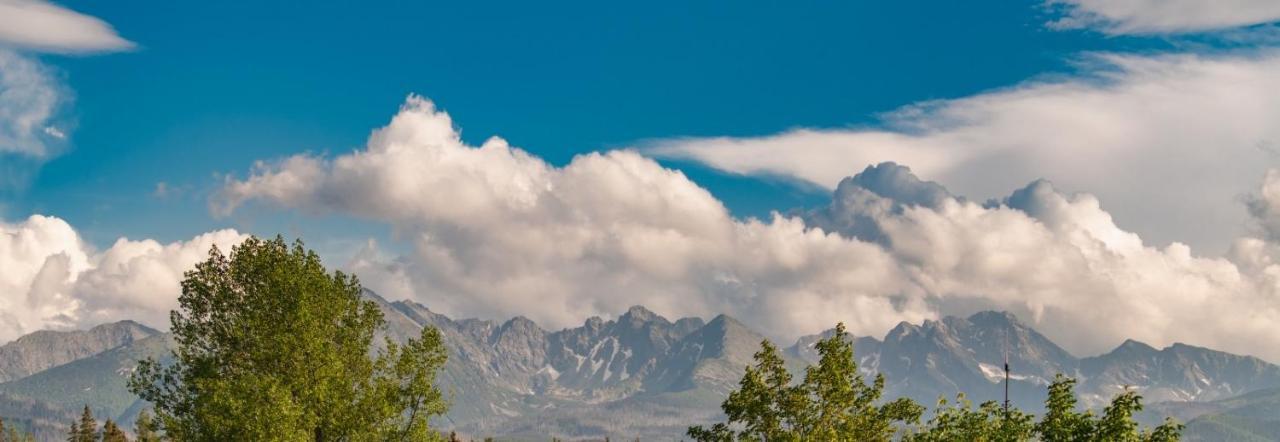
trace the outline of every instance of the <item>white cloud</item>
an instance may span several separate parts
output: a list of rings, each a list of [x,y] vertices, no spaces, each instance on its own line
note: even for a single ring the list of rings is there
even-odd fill
[[[884,165],[845,182],[830,205],[793,218],[776,215],[767,221],[734,219],[717,199],[682,175],[630,151],[585,154],[557,168],[495,137],[476,148],[462,143],[447,114],[413,96],[389,125],[374,132],[366,148],[330,159],[300,154],[274,164],[259,163],[245,180],[229,179],[212,207],[225,214],[252,200],[312,212],[337,212],[389,223],[413,249],[407,256],[391,257],[371,245],[351,263],[368,285],[417,298],[432,308],[456,316],[507,317],[521,313],[551,327],[575,324],[587,316],[616,314],[634,303],[672,316],[729,313],[776,337],[789,338],[845,321],[859,334],[881,334],[900,320],[914,321],[987,308],[1014,310],[1078,353],[1095,353],[1133,337],[1159,345],[1180,341],[1280,359],[1279,266],[1273,264],[1272,244],[1260,239],[1241,239],[1229,258],[1198,258],[1182,243],[1156,248],[1117,226],[1094,196],[1062,194],[1040,180],[997,203],[979,204],[954,197],[938,185],[920,182],[906,170]]]
[[[47,67],[32,59],[0,48],[0,154],[15,153],[37,158],[44,157],[66,138],[64,131],[55,126],[58,108],[68,101],[68,92]]]
[[[907,164],[923,177],[943,183],[958,193],[979,198],[995,197],[1036,178],[1049,178],[1063,188],[1094,191],[1123,225],[1134,229],[1150,242],[1163,244],[1178,240],[1214,252],[1224,251],[1245,221],[1245,214],[1232,198],[1245,192],[1280,156],[1280,78],[1280,53],[1268,50],[1255,53],[1213,56],[1183,55],[1140,56],[1107,54],[1091,57],[1081,76],[1045,79],[965,98],[922,103],[887,114],[882,128],[835,130],[800,129],[768,137],[658,140],[649,152],[662,156],[693,159],[732,173],[792,176],[830,188],[851,171],[886,160]]]
[[[45,1],[35,0],[0,0],[0,45],[43,52],[76,53],[126,50],[134,47],[133,43],[119,36],[110,25],[100,20]]]
[[[68,223],[58,218],[35,215],[22,222],[12,224],[0,223],[0,314],[0,343],[40,329],[90,326],[115,320],[134,319],[158,328],[168,327],[168,311],[176,307],[182,273],[206,257],[211,246],[216,244],[225,251],[245,237],[232,230],[210,232],[185,241],[163,244],[151,240],[133,241],[121,238],[108,249],[98,252],[85,243]]]
[[[313,212],[333,211],[383,221],[395,226],[399,237],[413,245],[412,255],[389,260],[372,249],[351,264],[370,287],[392,289],[398,298],[411,292],[434,309],[449,314],[493,317],[528,316],[548,326],[573,325],[592,315],[611,315],[639,303],[670,315],[733,313],[777,334],[790,333],[796,325],[833,324],[851,311],[859,311],[858,328],[887,329],[900,319],[923,320],[926,306],[883,294],[900,292],[896,266],[878,246],[806,229],[799,219],[779,217],[766,222],[734,220],[718,200],[680,174],[628,150],[579,156],[563,168],[554,167],[496,137],[475,148],[461,143],[449,117],[424,100],[413,96],[389,125],[373,134],[366,149],[329,160],[301,154],[274,165],[259,164],[247,180],[229,180],[213,206],[224,215],[251,198]]]
[[[1046,3],[1064,6],[1068,15],[1052,24],[1056,26],[1070,28],[1096,28],[1110,34],[1155,34],[1212,31],[1272,22],[1280,19],[1280,3],[1270,0],[1050,0]]]
[[[0,0],[0,160],[4,154],[15,154],[38,163],[56,153],[56,148],[67,142],[69,128],[56,119],[61,108],[70,101],[71,94],[52,70],[35,59],[19,51],[66,53],[88,53],[126,50],[134,47],[133,43],[120,37],[107,23],[48,2],[37,0]],[[6,176],[0,186],[13,185],[14,178]]]
[[[821,219],[826,228],[853,236],[869,230],[903,268],[903,273],[941,313],[993,307],[1013,311],[1077,353],[1088,354],[1106,350],[1128,337],[1159,345],[1185,342],[1277,359],[1280,354],[1269,349],[1280,343],[1274,334],[1280,330],[1280,290],[1269,274],[1280,271],[1280,267],[1245,266],[1228,259],[1196,257],[1186,245],[1175,243],[1159,249],[1145,244],[1139,236],[1118,227],[1092,194],[1062,194],[1046,181],[1036,181],[1000,201],[983,204],[952,198],[937,199],[935,204],[894,206],[912,186],[872,187],[856,177],[841,183],[830,206],[812,211],[807,217]],[[858,175],[882,174],[900,167],[886,163]]]

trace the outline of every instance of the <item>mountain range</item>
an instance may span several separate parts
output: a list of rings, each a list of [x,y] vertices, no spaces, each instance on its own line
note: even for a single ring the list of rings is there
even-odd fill
[[[764,337],[731,317],[667,319],[637,305],[614,319],[589,318],[579,327],[550,331],[521,316],[502,322],[473,319],[454,320],[410,301],[388,301],[369,291],[365,295],[383,310],[387,325],[381,333],[398,341],[417,335],[424,326],[440,329],[450,356],[438,382],[452,399],[451,411],[435,424],[466,435],[545,440],[549,436],[571,439],[601,439],[606,436],[664,440],[679,439],[687,426],[720,419],[719,404],[735,386]],[[1188,438],[1202,440],[1273,440],[1280,435],[1280,422],[1271,417],[1280,405],[1280,367],[1258,359],[1181,344],[1159,349],[1132,340],[1103,355],[1078,358],[1008,313],[981,312],[968,317],[949,317],[920,324],[901,323],[882,338],[852,337],[863,373],[885,375],[887,397],[907,396],[927,405],[962,391],[975,402],[1002,398],[1006,354],[1011,367],[1010,396],[1017,407],[1038,413],[1049,381],[1059,372],[1078,378],[1077,393],[1086,406],[1097,407],[1125,388],[1136,388],[1151,406],[1142,418],[1152,423],[1169,414],[1189,421]],[[140,357],[164,357],[173,344],[168,335],[128,320],[81,331],[37,331],[0,347],[0,417],[33,430],[44,439],[55,438],[81,405],[88,404],[99,417],[116,419],[128,426],[146,404],[127,392],[124,381]],[[789,367],[796,371],[818,359],[813,344],[831,332],[803,337],[783,350]]]

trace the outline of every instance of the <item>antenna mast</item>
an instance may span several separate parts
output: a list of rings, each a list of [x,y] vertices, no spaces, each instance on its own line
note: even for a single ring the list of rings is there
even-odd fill
[[[1010,403],[1009,398],[1009,382],[1010,376],[1009,353],[1009,332],[1007,329],[1004,338],[1004,344],[1003,348],[1004,358],[1004,372],[1005,376],[1004,383],[1004,412],[1007,420],[1008,417]]]

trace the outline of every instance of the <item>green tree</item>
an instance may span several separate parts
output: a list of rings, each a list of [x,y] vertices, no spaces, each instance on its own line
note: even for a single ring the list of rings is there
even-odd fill
[[[96,442],[98,439],[96,419],[94,417],[89,407],[85,405],[82,412],[82,415],[77,426],[73,426],[74,431],[75,442]]]
[[[130,390],[154,404],[160,427],[170,439],[184,441],[256,440],[263,441],[314,441],[437,440],[442,436],[428,427],[428,420],[447,411],[446,401],[433,383],[447,356],[438,330],[426,328],[419,337],[399,346],[388,339],[382,350],[371,351],[374,334],[385,323],[377,304],[362,298],[358,280],[341,272],[328,273],[317,255],[298,241],[291,247],[280,236],[272,240],[249,238],[226,256],[214,247],[208,259],[184,275],[179,311],[171,312],[171,330],[176,344],[171,365],[163,366],[153,359],[142,362],[130,381]]]
[[[838,324],[833,335],[818,342],[815,346],[820,356],[818,364],[807,368],[803,382],[794,386],[775,347],[766,340],[755,357],[755,365],[747,368],[739,386],[721,406],[729,421],[707,428],[696,426],[689,429],[688,436],[700,441],[761,440],[778,441],[796,440],[815,441],[847,440],[851,434],[864,441],[890,441],[899,430],[898,423],[917,423],[924,409],[907,398],[880,404],[885,382],[879,374],[869,386],[859,371],[852,345],[843,324]]]
[[[901,398],[879,405],[885,383],[883,375],[877,374],[872,384],[866,384],[854,357],[854,349],[843,324],[839,322],[832,337],[818,341],[815,346],[820,355],[819,364],[807,368],[802,388],[810,400],[800,416],[800,433],[807,440],[842,440],[855,433],[863,441],[891,441],[898,430],[898,423],[917,423],[925,408],[906,398]]]
[[[1049,386],[1045,413],[1037,423],[1033,416],[1014,408],[1006,409],[994,401],[986,401],[976,408],[960,393],[953,406],[941,398],[933,415],[927,423],[910,432],[904,425],[917,425],[924,409],[907,398],[883,402],[884,378],[880,374],[868,385],[858,369],[852,345],[843,325],[839,323],[833,335],[815,344],[820,356],[818,364],[807,367],[803,382],[795,386],[776,347],[765,339],[754,358],[754,365],[747,367],[739,385],[721,405],[728,420],[708,428],[700,426],[690,427],[687,434],[697,441],[889,441],[900,435],[904,442],[1015,442],[1035,440],[1047,442],[1172,442],[1180,439],[1184,426],[1170,419],[1153,429],[1140,429],[1133,416],[1142,409],[1141,396],[1131,391],[1116,396],[1099,417],[1088,411],[1080,411],[1074,391],[1075,379],[1058,374]]]
[[[144,409],[139,414],[135,422],[134,434],[137,442],[160,442],[160,438],[158,432],[158,426],[155,420],[153,420],[151,413]]]
[[[1142,442],[1161,442],[1176,441],[1180,439],[1181,433],[1185,426],[1168,418],[1160,425],[1153,429],[1140,431],[1138,423],[1134,420],[1133,416],[1142,410],[1142,397],[1133,391],[1128,391],[1116,396],[1104,410],[1103,414],[1095,425],[1096,430],[1092,440],[1099,441]]]
[[[1101,416],[1095,417],[1092,412],[1078,412],[1076,396],[1073,390],[1076,380],[1059,374],[1049,386],[1049,396],[1046,402],[1046,412],[1034,431],[1041,441],[1049,442],[1166,442],[1179,440],[1184,426],[1170,419],[1153,429],[1139,431],[1139,425],[1133,418],[1136,413],[1142,410],[1141,396],[1132,391],[1127,391],[1114,397]]]
[[[985,442],[1009,442],[1030,440],[1033,429],[1033,416],[1016,409],[1006,410],[994,401],[986,401],[975,410],[963,394],[959,394],[954,404],[949,406],[947,399],[940,399],[933,416],[922,431],[907,435],[903,442],[960,442],[964,441]]]
[[[1081,412],[1077,410],[1077,399],[1074,391],[1075,379],[1058,374],[1048,388],[1048,395],[1045,406],[1045,414],[1035,426],[1034,431],[1038,438],[1045,442],[1064,442],[1087,441],[1094,430],[1093,414],[1089,412]]]
[[[778,441],[797,440],[799,435],[795,433],[796,420],[799,415],[799,409],[804,403],[801,389],[791,385],[792,377],[785,367],[784,362],[777,349],[769,340],[761,342],[761,350],[754,355],[756,365],[747,367],[738,390],[731,393],[721,406],[730,423],[741,425],[741,430],[735,433],[726,423],[717,424],[709,429],[698,426],[692,427],[687,431],[691,438],[702,441],[744,439]]]
[[[126,435],[112,420],[108,419],[104,424],[101,437],[101,442],[128,442],[128,439]]]
[[[1181,435],[1186,426],[1167,416],[1163,423],[1150,431],[1144,431],[1142,439],[1147,442],[1176,442],[1181,439]]]
[[[79,427],[77,422],[73,420],[70,425],[70,426],[66,442],[80,442],[80,434]]]
[[[2,418],[0,418],[0,442],[34,442],[34,436],[29,433],[21,431],[17,428],[10,426],[6,427]]]

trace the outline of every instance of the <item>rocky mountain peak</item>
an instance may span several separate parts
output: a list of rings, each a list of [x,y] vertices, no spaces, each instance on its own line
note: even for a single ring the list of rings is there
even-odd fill
[[[885,338],[885,342],[893,341],[897,342],[911,337],[914,335],[920,335],[923,331],[923,327],[903,321],[889,331]]]
[[[1118,355],[1121,354],[1132,356],[1148,356],[1159,352],[1159,350],[1145,343],[1131,339],[1127,339],[1111,352]]]
[[[669,323],[666,319],[660,316],[644,307],[639,305],[636,305],[629,308],[628,311],[619,318],[619,323],[628,323],[639,324],[657,321],[665,323]]]
[[[1006,326],[1016,328],[1024,328],[1026,327],[1016,316],[1009,312],[1005,311],[981,311],[968,317],[968,322],[981,326]]]

